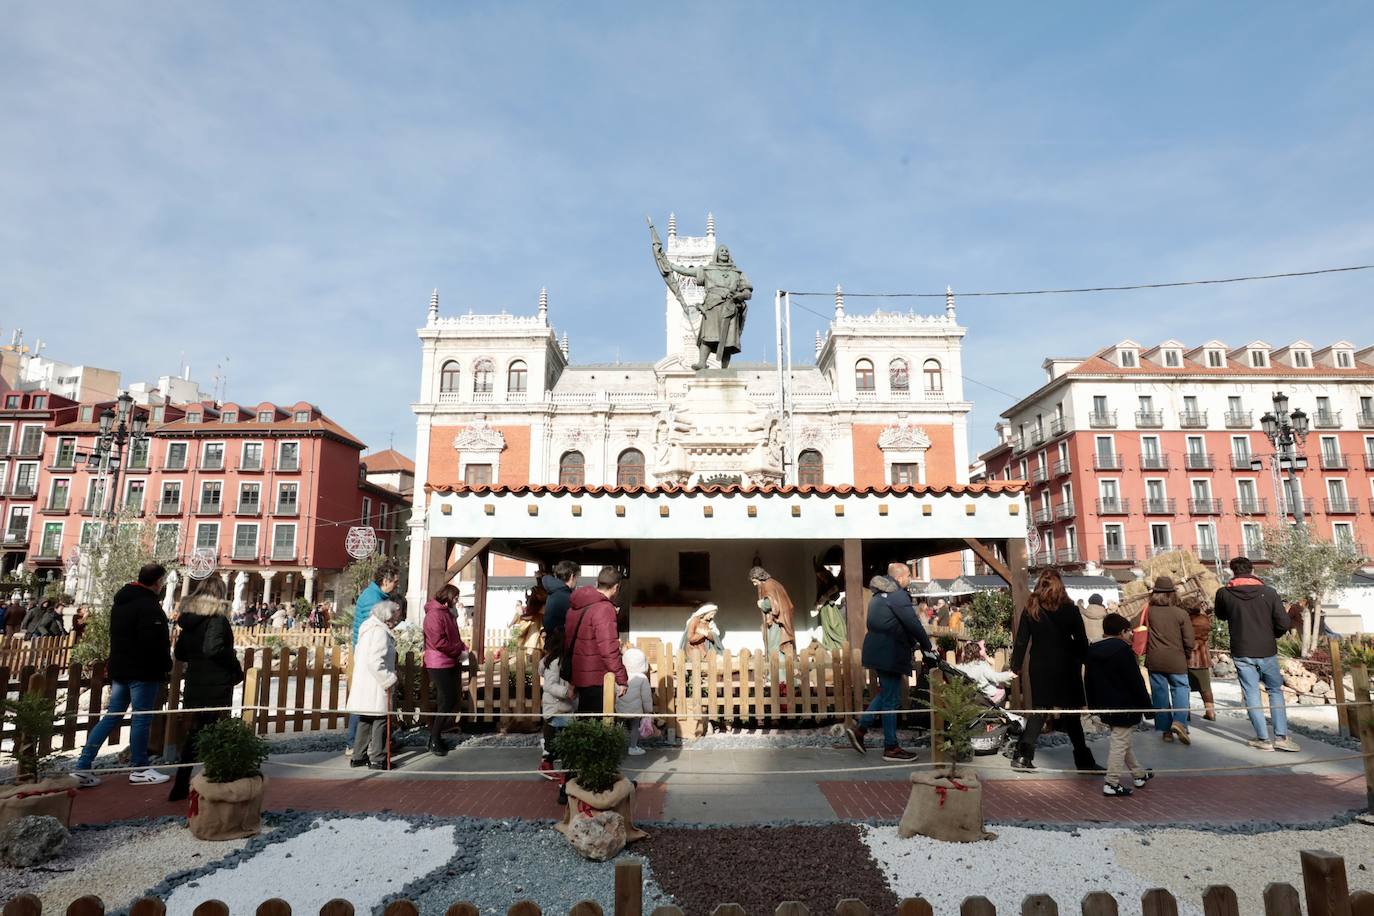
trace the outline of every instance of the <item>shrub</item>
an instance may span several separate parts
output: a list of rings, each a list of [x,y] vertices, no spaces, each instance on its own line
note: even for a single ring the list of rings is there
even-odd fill
[[[966,609],[964,617],[964,625],[968,638],[973,641],[982,640],[990,652],[1011,646],[1011,624],[1013,613],[1012,599],[1008,592],[1000,590],[983,590],[977,592]]]
[[[934,708],[942,718],[942,726],[936,738],[947,757],[949,774],[954,775],[957,763],[972,756],[972,740],[975,727],[986,711],[980,701],[980,689],[973,681],[962,678],[946,680],[936,692],[933,703]]]
[[[1374,670],[1374,636],[1365,635],[1346,637],[1340,642],[1340,650],[1343,663],[1346,667],[1363,665],[1367,669]]]
[[[603,792],[612,788],[620,777],[619,763],[628,746],[627,732],[615,723],[607,724],[596,718],[583,718],[575,720],[559,734],[554,743],[554,753],[563,766],[573,772],[579,786],[591,792]]]
[[[1302,637],[1294,633],[1290,633],[1278,638],[1277,643],[1278,655],[1283,658],[1300,659],[1303,655]]]
[[[210,782],[225,783],[260,775],[262,763],[269,757],[269,744],[259,737],[240,718],[226,718],[218,721],[202,730],[195,740],[196,753],[204,765],[205,778]]]
[[[54,731],[55,702],[37,693],[25,692],[16,700],[3,700],[3,709],[6,716],[11,719],[17,738],[15,755],[17,763],[17,774],[19,782],[30,782],[39,779],[50,755],[39,753],[39,748],[47,745]]]

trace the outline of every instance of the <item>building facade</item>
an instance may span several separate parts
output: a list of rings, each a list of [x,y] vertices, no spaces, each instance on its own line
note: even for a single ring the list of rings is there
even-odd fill
[[[1318,349],[1302,340],[1277,348],[1258,340],[1237,347],[1215,340],[1191,347],[1174,339],[1148,347],[1126,339],[1087,358],[1045,360],[1046,383],[1000,415],[999,443],[980,457],[987,479],[1027,479],[1034,562],[1074,567],[1095,564],[1124,571],[1149,555],[1177,548],[1189,549],[1205,562],[1223,563],[1236,554],[1264,561],[1263,529],[1293,520],[1296,508],[1320,537],[1374,546],[1374,347],[1358,348],[1345,340]],[[1311,429],[1300,451],[1308,460],[1293,484],[1275,467],[1274,449],[1259,423],[1279,391],[1310,416]]]
[[[648,273],[644,290],[664,297],[665,352],[653,363],[577,364],[571,360],[569,336],[555,332],[545,291],[531,314],[441,315],[436,291],[419,334],[421,345],[420,391],[413,408],[417,418],[416,480],[421,484],[413,515],[408,599],[415,603],[439,587],[452,544],[435,556],[426,506],[435,488],[537,484],[571,488],[628,488],[847,484],[876,485],[967,483],[968,454],[961,360],[963,336],[951,297],[941,314],[890,313],[852,314],[838,289],[827,334],[816,337],[814,365],[796,364],[785,380],[776,365],[735,361],[727,370],[692,371],[697,356],[695,311],[705,292],[688,280],[683,287],[687,310]],[[704,265],[718,246],[714,224],[709,215],[704,237],[680,236],[670,216],[665,248],[669,261],[685,265]],[[920,565],[922,576],[958,576],[958,555]],[[773,304],[753,301],[747,325],[771,324]],[[524,562],[496,559],[493,575],[523,575],[531,570]],[[784,388],[790,397],[790,416],[782,408]]]

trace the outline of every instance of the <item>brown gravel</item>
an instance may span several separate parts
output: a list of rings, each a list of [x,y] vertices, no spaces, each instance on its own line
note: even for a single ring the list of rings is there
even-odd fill
[[[899,903],[854,825],[837,824],[820,827],[741,827],[698,829],[658,829],[649,840],[635,846],[634,853],[648,857],[655,880],[663,891],[675,898],[688,916],[708,916],[719,903],[738,903],[752,916],[771,914],[779,903],[792,900],[804,903],[814,912],[833,912],[840,899],[859,898],[874,912],[892,912]]]

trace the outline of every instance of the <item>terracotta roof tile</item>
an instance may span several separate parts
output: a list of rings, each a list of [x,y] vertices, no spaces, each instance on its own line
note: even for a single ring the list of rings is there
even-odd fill
[[[767,485],[759,487],[728,485],[641,487],[542,484],[446,485],[426,485],[425,491],[429,493],[463,495],[550,495],[631,496],[663,494],[670,497],[701,494],[726,496],[747,495],[784,496],[799,495],[836,496],[979,495],[986,493],[1021,493],[1028,485],[1023,481],[988,481],[974,484],[908,485]]]
[[[385,449],[365,456],[361,459],[370,473],[385,473],[398,471],[413,474],[415,470],[415,465],[413,461],[401,453],[393,449]]]

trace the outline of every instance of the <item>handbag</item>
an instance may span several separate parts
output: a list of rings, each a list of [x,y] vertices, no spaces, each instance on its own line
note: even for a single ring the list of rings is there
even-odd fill
[[[639,730],[640,737],[645,739],[657,737],[658,731],[651,716],[646,716],[640,719]]]
[[[1132,634],[1132,648],[1136,655],[1141,656],[1145,655],[1148,644],[1148,604],[1147,604]]]

